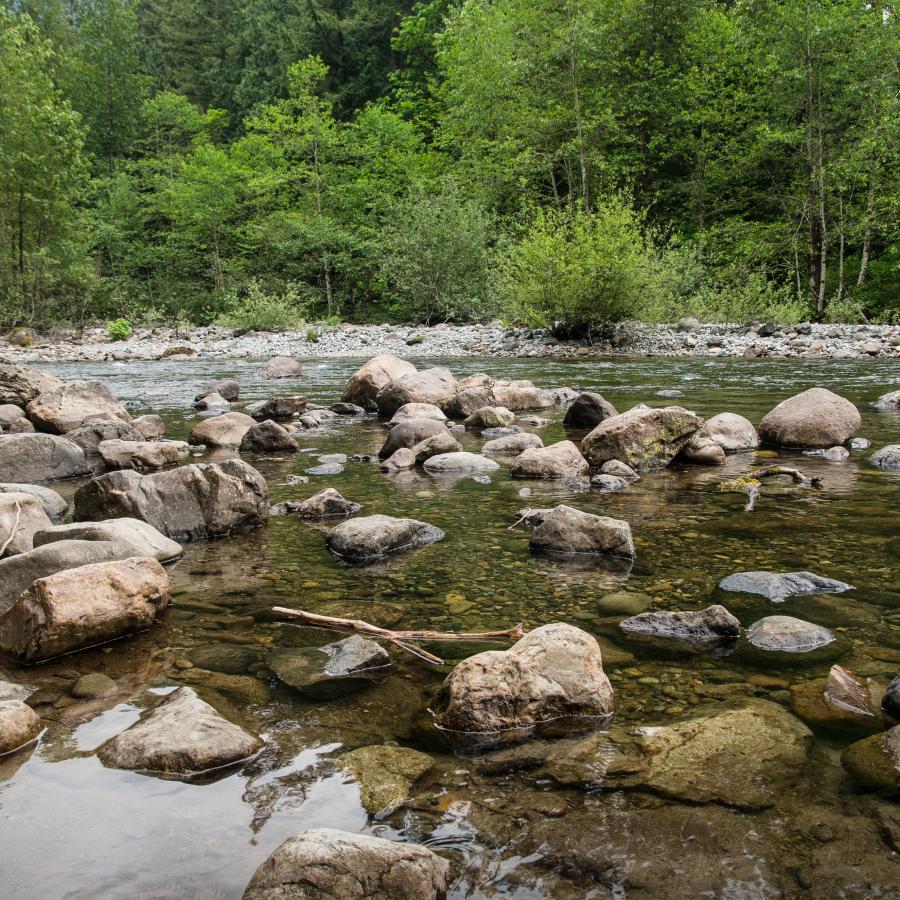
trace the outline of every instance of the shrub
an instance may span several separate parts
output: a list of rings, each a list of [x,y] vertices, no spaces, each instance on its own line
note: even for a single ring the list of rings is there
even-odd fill
[[[282,331],[295,327],[302,322],[311,304],[311,298],[304,295],[299,286],[290,284],[282,294],[267,294],[254,278],[247,285],[243,294],[233,293],[226,299],[223,312],[217,318],[218,324],[237,330]]]
[[[124,318],[121,318],[111,321],[107,325],[107,330],[108,336],[111,341],[119,341],[126,340],[130,337],[132,330],[131,322]]]
[[[306,341],[309,343],[318,343],[319,339],[318,331],[315,328],[309,327],[306,332]]]

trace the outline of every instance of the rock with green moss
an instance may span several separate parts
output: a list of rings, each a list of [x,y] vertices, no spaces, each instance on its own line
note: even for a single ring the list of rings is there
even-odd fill
[[[883,733],[870,736],[848,746],[842,755],[842,764],[860,784],[869,790],[892,797],[900,797],[900,724]]]
[[[372,745],[356,749],[340,756],[337,762],[350,771],[359,787],[362,805],[372,815],[385,815],[397,808],[407,797],[412,786],[432,766],[433,760],[427,754],[391,743]]]

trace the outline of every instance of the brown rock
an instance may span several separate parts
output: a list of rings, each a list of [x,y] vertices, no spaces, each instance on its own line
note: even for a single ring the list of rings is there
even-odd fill
[[[391,381],[416,372],[416,367],[411,363],[389,354],[374,357],[366,362],[349,380],[341,398],[345,402],[354,403],[369,411],[374,411],[378,408],[375,399],[379,391]]]
[[[0,702],[0,757],[12,752],[35,740],[42,731],[41,719],[24,701],[14,699]]]
[[[589,471],[589,466],[576,445],[571,441],[566,440],[544,447],[534,447],[523,451],[513,462],[510,469],[510,475],[514,478],[524,479],[555,478],[584,475]]]
[[[210,418],[196,424],[192,429],[188,439],[189,444],[217,447],[239,447],[245,434],[254,424],[254,419],[249,416],[239,412],[231,412],[223,415]]]
[[[276,356],[269,361],[260,373],[260,377],[267,379],[298,378],[302,376],[302,366],[297,360],[287,356]]]
[[[64,434],[78,428],[93,418],[131,420],[130,415],[101,381],[71,381],[41,394],[30,402],[27,407],[28,417],[39,430],[55,434]]]
[[[763,443],[778,447],[804,449],[825,449],[845,443],[858,432],[862,419],[855,406],[848,400],[824,388],[812,388],[781,402],[762,419],[758,430]]]

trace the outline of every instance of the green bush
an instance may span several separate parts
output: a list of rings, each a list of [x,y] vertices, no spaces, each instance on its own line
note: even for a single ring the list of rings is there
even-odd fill
[[[319,343],[319,336],[318,332],[315,328],[309,327],[306,332],[306,341],[309,343]]]
[[[217,317],[217,323],[223,326],[242,331],[283,331],[296,327],[302,323],[311,304],[311,299],[301,291],[300,287],[290,284],[282,294],[267,294],[254,278],[247,285],[242,294],[233,293],[226,299],[223,312]]]
[[[107,325],[107,330],[108,336],[111,341],[121,341],[126,340],[130,337],[132,330],[131,322],[124,318],[121,318],[111,321]]]

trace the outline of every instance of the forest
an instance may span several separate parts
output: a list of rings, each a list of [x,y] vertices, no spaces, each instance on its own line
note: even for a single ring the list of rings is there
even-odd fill
[[[278,330],[313,321],[507,322],[581,330],[625,319],[671,322],[686,314],[710,321],[900,321],[900,44],[895,3],[857,0],[217,0],[3,0],[0,10],[0,324],[43,326],[101,321],[217,323],[240,329]]]

